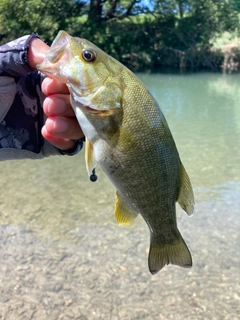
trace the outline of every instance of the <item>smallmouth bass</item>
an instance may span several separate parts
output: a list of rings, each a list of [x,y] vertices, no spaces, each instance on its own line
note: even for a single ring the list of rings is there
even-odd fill
[[[148,262],[150,273],[155,274],[167,264],[172,264],[184,267],[192,267],[192,260],[190,252],[177,227],[176,214],[176,201],[190,216],[194,211],[194,196],[189,178],[182,164],[173,138],[165,118],[156,101],[138,78],[129,70],[120,63],[87,40],[69,36],[65,31],[60,31],[46,55],[45,60],[37,67],[40,71],[67,84],[71,98],[71,103],[79,123],[86,137],[85,155],[87,170],[90,178],[95,171],[96,163],[100,165],[116,189],[115,217],[119,224],[128,225],[140,214],[148,225],[150,232],[150,246]]]

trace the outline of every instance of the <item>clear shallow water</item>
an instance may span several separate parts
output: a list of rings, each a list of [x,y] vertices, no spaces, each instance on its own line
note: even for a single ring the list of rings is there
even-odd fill
[[[122,228],[116,224],[113,215],[114,189],[98,168],[99,179],[97,183],[89,182],[85,168],[84,153],[74,157],[54,157],[40,161],[16,161],[0,163],[2,173],[0,199],[0,319],[124,319],[238,319],[240,312],[240,226],[239,220],[240,194],[240,75],[201,74],[191,75],[152,75],[138,74],[158,101],[166,117],[174,137],[183,162],[189,174],[195,191],[196,207],[194,215],[190,218],[178,207],[178,225],[193,255],[193,266],[190,270],[168,265],[154,277],[150,275],[147,265],[149,234],[147,227],[140,217],[131,228]]]

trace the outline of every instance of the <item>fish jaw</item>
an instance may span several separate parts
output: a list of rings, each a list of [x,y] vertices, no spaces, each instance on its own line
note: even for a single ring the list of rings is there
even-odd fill
[[[80,81],[82,74],[82,62],[79,55],[74,54],[73,48],[75,44],[73,41],[74,38],[70,37],[66,32],[60,31],[52,44],[50,48],[46,53],[45,57],[41,64],[37,64],[37,69],[48,76],[61,82],[68,84],[74,84],[81,88],[85,85]]]
[[[43,73],[62,82],[66,83],[68,81],[67,78],[63,77],[62,73],[61,72],[61,64],[68,61],[72,57],[68,55],[71,54],[67,49],[70,36],[64,31],[59,31],[50,48],[46,53],[44,60],[39,64],[37,65],[37,69]]]
[[[66,52],[66,50],[68,46],[69,39],[72,38],[64,31],[60,31],[54,40],[49,51],[46,53],[46,57],[49,62],[49,63],[53,64],[58,63],[61,59],[61,63],[63,62],[62,58]],[[69,56],[69,54],[70,52],[67,52],[66,56],[64,57],[66,62],[70,57]]]
[[[109,111],[108,114],[112,114],[116,110],[122,108],[122,91],[120,87],[110,81],[106,82],[97,88],[93,91],[86,94],[86,92],[80,92],[79,88],[73,84],[68,84],[69,92],[70,90],[72,106],[76,114],[76,107],[80,108],[87,114],[92,113],[96,113],[100,114]]]
[[[87,107],[85,111],[97,113],[97,111],[115,109],[121,108],[122,92],[121,86],[110,76],[111,72],[111,66],[105,64],[105,58],[106,54],[92,43],[84,39],[71,37],[64,31],[60,31],[53,42],[42,63],[37,66],[37,69],[51,78],[57,79],[61,82],[66,83],[69,89],[73,101],[81,108]],[[95,53],[96,57],[94,62],[85,62],[82,55],[85,50],[90,50]],[[108,56],[110,60],[114,59]]]

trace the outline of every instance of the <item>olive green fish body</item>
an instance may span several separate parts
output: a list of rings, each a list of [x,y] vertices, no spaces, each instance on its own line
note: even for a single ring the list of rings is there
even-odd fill
[[[141,105],[145,102],[145,108],[152,111],[147,117],[144,114],[139,116],[139,112],[133,105],[123,106],[125,116],[120,128],[108,143],[104,139],[98,155],[98,151],[96,151],[96,159],[103,169],[118,191],[117,198],[117,205],[115,211],[117,219],[121,224],[128,224],[131,215],[133,220],[138,213],[140,213],[149,227],[151,235],[151,245],[149,259],[149,266],[151,273],[155,273],[161,269],[165,264],[172,263],[187,267],[191,266],[192,263],[190,254],[177,228],[175,203],[178,198],[181,178],[180,174],[182,165],[174,142],[164,117],[156,103],[150,95],[145,101],[141,101],[141,96],[138,92],[138,98],[136,102]],[[170,253],[165,252],[166,248],[169,248]],[[135,86],[132,91],[139,91]],[[119,204],[119,202],[126,202],[126,204]],[[129,146],[126,151],[127,144]]]
[[[117,195],[115,207],[115,214],[117,221],[121,224],[130,224],[140,213],[149,227],[151,240],[149,256],[149,269],[152,274],[156,273],[166,264],[170,263],[189,268],[192,264],[191,255],[177,227],[175,202],[178,201],[182,208],[190,215],[193,211],[194,199],[191,185],[186,172],[182,164],[174,141],[164,116],[157,103],[139,79],[130,71],[114,59],[86,40],[77,38],[73,38],[64,32],[60,32],[49,51],[44,62],[38,67],[41,71],[67,83],[71,96],[71,103],[81,127],[87,139],[86,146],[86,158],[87,168],[90,176],[98,162],[117,190]]]

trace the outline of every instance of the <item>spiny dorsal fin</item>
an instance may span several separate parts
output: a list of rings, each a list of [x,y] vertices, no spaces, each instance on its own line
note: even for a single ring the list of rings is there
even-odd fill
[[[178,197],[177,201],[182,208],[188,215],[192,215],[192,214],[194,210],[194,204],[195,204],[193,191],[190,180],[186,171],[184,167],[181,162],[180,169],[180,188]]]
[[[117,222],[121,225],[129,225],[133,223],[138,214],[138,213],[133,210],[127,203],[126,201],[122,199],[122,198],[117,191],[116,194],[115,211],[115,215]]]

